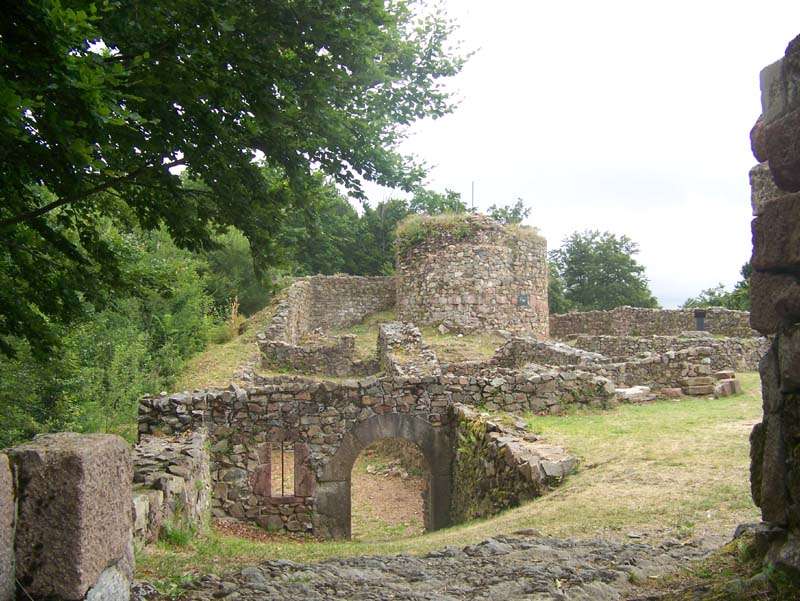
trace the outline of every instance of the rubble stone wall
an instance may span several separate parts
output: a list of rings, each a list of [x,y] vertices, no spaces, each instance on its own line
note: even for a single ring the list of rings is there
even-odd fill
[[[420,331],[414,324],[398,322],[388,322],[380,325],[377,344],[380,369],[387,375],[396,376],[413,376],[440,375],[441,371],[436,353],[424,342]]]
[[[397,312],[400,320],[423,325],[444,326],[453,331],[466,332],[481,329],[496,329],[527,332],[538,337],[547,337],[548,331],[547,264],[546,241],[530,228],[502,226],[485,217],[466,215],[455,233],[444,228],[397,254]]]
[[[539,340],[528,337],[513,337],[496,350],[491,362],[503,367],[520,367],[529,363],[533,363],[554,366],[575,366],[593,363],[611,362],[608,358],[597,352],[592,352],[557,341]]]
[[[773,336],[771,347],[761,364],[763,419],[751,433],[751,488],[754,501],[760,507],[764,524],[761,530],[762,547],[767,549],[766,560],[795,578],[800,570],[800,407],[800,195],[800,100],[800,35],[789,44],[783,59],[765,68],[761,73],[762,113],[751,133],[752,146],[757,160],[767,163],[771,177],[753,178],[753,253],[751,261],[754,271],[751,281],[752,325],[764,334]]]
[[[166,524],[176,527],[198,531],[204,528],[210,512],[211,487],[210,454],[207,445],[207,434],[204,428],[168,437],[142,436],[134,449],[134,492],[133,496],[134,514],[134,538],[147,544],[157,540],[162,526]]]
[[[458,404],[454,406],[456,437],[458,447],[453,466],[453,487],[451,505],[451,523],[459,523],[477,518],[487,517],[541,495],[551,486],[561,481],[576,466],[576,460],[559,447],[547,445],[523,428],[502,425],[466,406]]]
[[[698,323],[695,309],[654,309],[627,307],[618,307],[611,310],[578,312],[550,315],[550,335],[555,338],[565,339],[578,334],[624,336],[646,336],[661,335],[676,336],[682,332],[698,330]],[[734,337],[749,337],[758,335],[750,326],[748,313],[713,307],[704,309],[703,330],[714,335]]]
[[[769,341],[764,337],[735,338],[656,336],[614,336],[578,335],[568,341],[571,346],[607,356],[617,361],[646,353],[664,353],[674,350],[683,350],[700,345],[711,348],[711,367],[714,372],[728,369],[736,371],[756,371],[760,360],[769,348]]]
[[[394,279],[390,277],[332,276],[319,275],[297,279],[284,291],[269,325],[258,338],[264,367],[274,369],[291,369],[306,373],[338,376],[365,375],[377,370],[377,362],[360,361],[355,358],[354,339],[350,336],[327,336],[328,331],[356,324],[372,313],[390,308],[395,305],[395,292]]]

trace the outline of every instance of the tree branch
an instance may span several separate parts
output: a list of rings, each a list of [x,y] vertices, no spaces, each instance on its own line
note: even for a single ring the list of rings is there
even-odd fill
[[[117,184],[134,179],[147,169],[155,165],[146,164],[123,176],[112,178],[103,183],[83,192],[63,197],[36,209],[31,210],[6,219],[0,220],[0,229],[13,225],[33,220],[57,208],[83,199],[103,191],[107,190]],[[178,160],[171,162],[160,165],[167,169],[184,164],[184,160]]]

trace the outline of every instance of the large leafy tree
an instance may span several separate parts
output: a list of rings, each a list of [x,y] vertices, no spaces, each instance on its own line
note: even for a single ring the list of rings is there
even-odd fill
[[[0,348],[9,352],[8,336],[26,337],[40,353],[55,342],[53,322],[70,320],[91,305],[102,306],[108,291],[127,284],[114,246],[102,234],[107,219],[151,229],[164,225],[177,243],[188,248],[210,247],[215,234],[235,225],[249,239],[257,269],[264,269],[276,256],[276,235],[285,213],[304,205],[307,188],[316,186],[317,173],[323,173],[360,198],[362,179],[411,190],[418,184],[422,169],[397,151],[405,126],[418,119],[443,115],[452,109],[442,78],[458,73],[463,61],[447,47],[453,25],[439,13],[418,15],[412,0],[271,0],[198,0],[156,1],[23,0],[5,5],[0,24],[0,162]],[[255,156],[281,175],[281,185],[266,185]],[[184,186],[175,171],[180,167],[203,186]]]
[[[561,247],[551,252],[551,268],[563,282],[563,299],[568,303],[564,306],[580,310],[608,309],[624,305],[639,307],[657,307],[658,303],[649,289],[644,267],[635,260],[634,256],[638,251],[638,245],[626,236],[592,230],[576,232],[565,239]]]

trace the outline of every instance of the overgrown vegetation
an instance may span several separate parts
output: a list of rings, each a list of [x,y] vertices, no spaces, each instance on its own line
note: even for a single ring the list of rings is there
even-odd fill
[[[454,213],[450,212],[433,215],[426,215],[412,214],[399,223],[396,230],[396,246],[399,254],[403,254],[412,248],[435,237],[447,237],[456,241],[463,241],[472,237],[479,229],[479,223],[474,220],[469,213]]]

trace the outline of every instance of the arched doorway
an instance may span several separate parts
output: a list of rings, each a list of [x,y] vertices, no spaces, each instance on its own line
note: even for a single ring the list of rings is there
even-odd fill
[[[360,452],[378,440],[390,438],[400,438],[414,443],[420,450],[430,470],[424,520],[430,531],[450,525],[449,515],[451,490],[451,467],[453,456],[453,448],[449,433],[446,428],[434,426],[423,419],[405,414],[393,413],[373,416],[356,425],[344,438],[338,450],[325,466],[318,480],[316,494],[316,508],[319,529],[332,538],[351,538],[351,476],[353,465]]]

